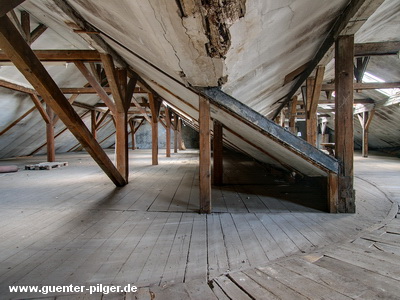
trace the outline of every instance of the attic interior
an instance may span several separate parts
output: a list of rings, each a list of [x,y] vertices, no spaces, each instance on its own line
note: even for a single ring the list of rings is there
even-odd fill
[[[237,0],[115,1],[95,0],[0,0],[0,178],[2,223],[0,248],[1,274],[0,295],[8,299],[109,299],[245,299],[392,298],[399,294],[399,271],[391,271],[393,264],[400,267],[399,179],[400,129],[400,3],[395,0],[275,1]],[[109,287],[135,285],[139,289],[109,293]],[[12,291],[9,287],[38,286],[42,291]],[[69,286],[86,286],[86,290],[72,290]],[[325,277],[335,283],[328,286]]]

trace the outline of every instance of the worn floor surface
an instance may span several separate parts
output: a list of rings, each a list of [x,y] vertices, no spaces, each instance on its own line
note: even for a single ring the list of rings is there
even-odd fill
[[[160,157],[160,166],[151,166],[151,152],[146,150],[135,150],[130,153],[131,169],[130,184],[117,189],[85,153],[58,156],[56,160],[69,162],[69,166],[49,171],[23,171],[9,174],[0,174],[0,295],[5,298],[35,298],[33,294],[9,294],[9,285],[124,285],[130,283],[142,287],[136,294],[91,295],[96,299],[150,299],[152,295],[159,299],[242,299],[286,299],[292,296],[315,299],[325,295],[340,298],[372,298],[384,295],[388,297],[400,292],[397,267],[399,263],[399,223],[394,219],[395,207],[390,200],[399,201],[400,159],[375,156],[366,159],[356,156],[357,215],[335,215],[325,213],[324,191],[310,186],[289,184],[275,176],[256,163],[243,157],[227,153],[225,161],[225,186],[213,189],[214,213],[210,215],[198,215],[198,152],[189,150],[174,155],[170,158]],[[6,164],[24,165],[43,161],[43,157],[32,157],[0,162]],[[75,299],[89,295],[58,295],[57,299]],[[384,285],[374,285],[374,289],[367,288],[376,280]]]

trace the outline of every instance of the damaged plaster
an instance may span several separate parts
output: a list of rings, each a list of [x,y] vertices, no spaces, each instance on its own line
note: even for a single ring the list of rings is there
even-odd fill
[[[246,9],[246,0],[177,0],[177,2],[182,18],[187,18],[201,16],[202,23],[208,40],[206,44],[206,48],[208,56],[214,58],[224,58],[231,45],[231,36],[228,28],[236,21],[241,18],[244,17]]]

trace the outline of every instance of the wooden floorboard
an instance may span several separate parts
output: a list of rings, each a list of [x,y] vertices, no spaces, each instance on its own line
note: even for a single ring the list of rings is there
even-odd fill
[[[139,293],[107,295],[98,294],[92,299],[150,299],[155,295],[179,298],[178,293],[195,299],[205,295],[219,299],[231,299],[237,291],[245,299],[257,298],[264,293],[270,298],[299,299],[310,297],[311,292],[299,286],[311,287],[317,291],[312,295],[328,295],[339,298],[355,298],[372,299],[381,297],[390,299],[399,294],[399,219],[387,220],[373,230],[363,231],[386,217],[393,206],[386,196],[399,200],[397,184],[398,172],[391,172],[391,166],[382,158],[375,159],[379,169],[383,165],[390,175],[378,176],[379,172],[362,162],[356,182],[358,214],[328,214],[311,204],[319,194],[312,190],[309,202],[306,189],[300,190],[297,198],[295,191],[300,188],[269,175],[266,169],[252,160],[231,153],[224,158],[226,177],[225,185],[213,188],[213,208],[216,214],[198,215],[198,152],[191,150],[183,151],[168,158],[160,157],[158,166],[151,166],[151,152],[147,150],[130,151],[130,184],[117,189],[98,168],[88,155],[83,153],[62,155],[59,159],[70,163],[66,167],[50,171],[22,171],[1,177],[0,222],[0,295],[9,295],[7,286],[15,284],[88,285],[94,284],[113,285],[135,284],[142,288]],[[86,299],[89,295],[70,295],[70,299]],[[16,164],[33,163],[32,158],[18,160]],[[302,251],[315,258],[312,262],[302,256]],[[286,275],[291,281],[275,276],[276,272]],[[378,283],[371,289],[373,280]],[[24,295],[27,299],[35,295]]]

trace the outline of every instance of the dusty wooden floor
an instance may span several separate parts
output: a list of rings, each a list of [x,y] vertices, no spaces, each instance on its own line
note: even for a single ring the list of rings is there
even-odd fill
[[[140,287],[151,286],[154,293],[177,292],[176,297],[184,290],[197,291],[202,297],[211,291],[206,282],[213,279],[216,283],[231,278],[221,274],[234,274],[302,253],[312,253],[327,246],[353,238],[364,229],[384,220],[393,207],[387,197],[398,199],[398,187],[393,178],[398,175],[391,165],[400,163],[395,158],[392,162],[380,157],[369,159],[378,166],[372,169],[365,159],[356,158],[357,215],[333,215],[322,212],[325,204],[318,199],[319,190],[309,187],[307,192],[301,186],[291,186],[280,179],[269,176],[263,168],[250,160],[230,154],[225,161],[227,186],[213,189],[214,212],[211,216],[196,214],[198,199],[198,152],[188,150],[167,158],[160,156],[160,166],[151,166],[150,152],[146,150],[131,151],[131,183],[124,188],[116,188],[85,153],[59,156],[57,160],[69,162],[70,166],[50,171],[22,171],[11,174],[0,174],[0,265],[0,294],[6,298],[20,296],[8,294],[8,285],[93,285],[98,283],[120,285],[131,283]],[[36,157],[0,162],[17,164],[22,167],[27,164],[44,160]],[[148,294],[149,288],[140,291]]]

